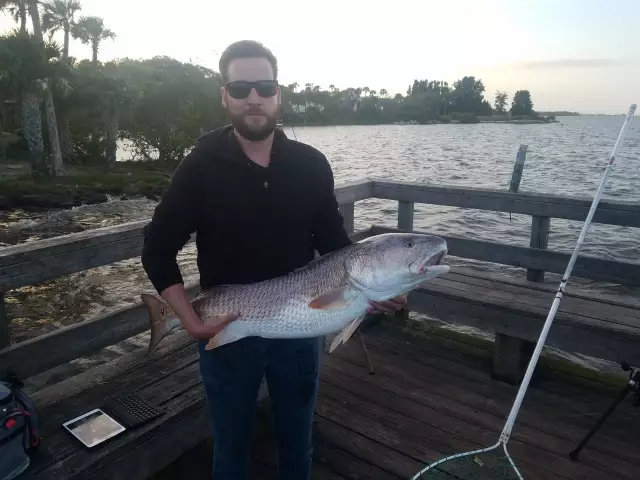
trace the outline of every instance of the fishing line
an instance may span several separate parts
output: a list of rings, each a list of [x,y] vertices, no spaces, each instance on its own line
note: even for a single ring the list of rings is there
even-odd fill
[[[636,104],[632,104],[629,109],[593,200],[576,245],[565,271],[532,356],[525,375],[507,420],[497,443],[490,447],[461,453],[449,456],[430,464],[415,475],[410,480],[442,478],[465,480],[476,478],[486,479],[491,478],[524,480],[506,448],[517,416],[552,323],[554,319],[567,284],[604,189],[606,182],[614,164],[619,147],[623,142],[629,125],[636,109]],[[499,448],[503,446],[504,456],[500,452]]]

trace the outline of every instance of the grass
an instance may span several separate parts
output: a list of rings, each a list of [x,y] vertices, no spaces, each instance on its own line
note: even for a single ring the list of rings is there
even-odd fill
[[[156,197],[160,196],[169,184],[174,165],[145,162],[120,162],[109,168],[105,166],[68,166],[66,176],[41,178],[34,177],[23,169],[15,166],[10,170],[5,168],[0,178],[0,209],[31,207],[68,207],[84,203],[98,203],[106,200],[106,196],[133,197],[139,196]]]

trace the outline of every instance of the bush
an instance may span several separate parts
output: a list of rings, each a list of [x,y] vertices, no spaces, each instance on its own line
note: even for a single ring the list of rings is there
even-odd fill
[[[476,115],[470,112],[461,113],[455,112],[452,115],[452,120],[457,121],[461,123],[479,123],[478,119]]]

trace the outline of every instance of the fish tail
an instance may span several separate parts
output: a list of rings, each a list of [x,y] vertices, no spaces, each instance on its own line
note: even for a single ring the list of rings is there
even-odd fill
[[[147,308],[151,333],[147,355],[151,354],[164,337],[168,334],[170,330],[165,320],[163,311],[165,307],[165,303],[163,301],[152,295],[143,293],[141,296],[142,301],[145,303]]]

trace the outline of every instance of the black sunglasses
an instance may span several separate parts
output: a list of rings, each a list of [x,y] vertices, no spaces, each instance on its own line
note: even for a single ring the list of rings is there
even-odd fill
[[[259,96],[266,98],[274,96],[277,92],[278,83],[274,80],[263,80],[254,82],[246,81],[235,81],[226,83],[225,87],[230,96],[235,99],[242,99],[246,98],[250,95],[252,88],[255,88]]]

